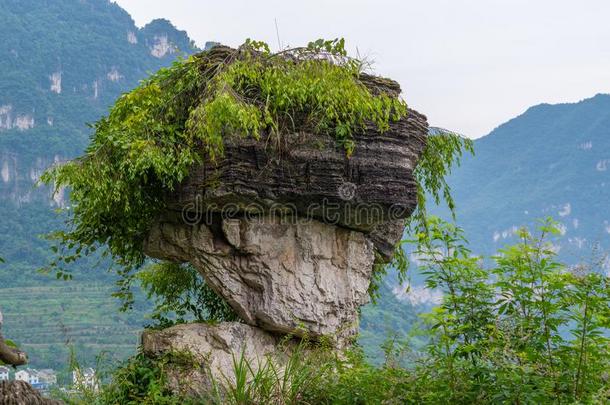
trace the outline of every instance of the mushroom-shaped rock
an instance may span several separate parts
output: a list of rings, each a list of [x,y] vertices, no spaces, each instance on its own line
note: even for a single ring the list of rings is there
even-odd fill
[[[389,262],[404,230],[404,221],[415,209],[417,202],[417,186],[414,176],[414,169],[425,145],[428,128],[426,117],[410,109],[406,116],[389,124],[389,130],[382,132],[372,125],[353,134],[354,150],[350,156],[329,134],[315,134],[304,131],[283,136],[280,143],[268,136],[256,139],[228,135],[223,138],[224,157],[214,162],[207,161],[191,170],[188,177],[165,195],[167,211],[152,225],[143,249],[151,257],[193,264],[216,292],[224,298],[247,324],[275,332],[317,336],[332,335],[342,339],[357,332],[358,308],[367,302],[371,273],[375,262]],[[394,81],[364,75],[362,82],[373,93],[399,94],[401,88]]]
[[[54,169],[44,176],[45,183],[72,189],[71,231],[62,234],[63,241],[88,255],[99,245],[106,245],[113,256],[129,269],[142,264],[146,256],[179,263],[189,262],[202,274],[207,284],[231,306],[244,323],[231,331],[250,330],[253,341],[268,335],[306,336],[344,347],[357,330],[359,307],[367,303],[374,266],[389,263],[403,232],[405,219],[415,210],[418,199],[416,164],[426,145],[428,128],[425,116],[409,109],[401,99],[398,82],[362,73],[363,64],[347,56],[343,40],[318,40],[305,47],[271,53],[265,44],[249,40],[237,49],[218,46],[159,72],[129,94],[119,99],[108,116],[97,122],[92,143],[85,156]],[[232,352],[239,352],[240,339],[225,339]],[[205,341],[215,335],[210,327],[198,331]],[[187,350],[197,352],[197,343]]]

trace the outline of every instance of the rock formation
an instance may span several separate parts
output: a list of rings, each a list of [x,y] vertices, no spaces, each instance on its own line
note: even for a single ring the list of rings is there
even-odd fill
[[[147,331],[143,336],[143,350],[152,357],[184,349],[206,364],[215,377],[230,373],[232,354],[243,352],[251,360],[272,352],[280,336],[328,337],[339,348],[348,345],[358,326],[358,308],[368,302],[368,291],[374,263],[387,263],[402,235],[404,220],[415,210],[417,186],[412,172],[424,147],[428,126],[424,116],[410,109],[408,116],[391,124],[388,131],[380,133],[373,126],[354,136],[355,148],[351,157],[329,136],[300,133],[284,137],[280,142],[264,137],[260,140],[226,137],[224,160],[195,167],[186,180],[166,196],[168,211],[152,226],[145,245],[145,253],[151,257],[178,262],[190,262],[200,272],[211,287],[230,304],[245,324],[233,323],[180,325],[164,331]],[[400,93],[398,83],[366,75],[363,81],[373,92]],[[208,374],[191,370],[186,378],[184,372],[170,374],[170,381],[177,382],[181,377],[204,384]]]
[[[217,234],[205,224],[185,225],[160,221],[151,232],[146,252],[154,257],[175,261],[189,261],[202,273],[207,283],[229,303],[244,322],[269,331],[301,335],[307,333],[313,336],[341,334],[353,335],[357,327],[357,309],[368,301],[368,289],[374,256],[372,244],[362,233],[311,220],[300,223],[282,224],[282,218],[264,216],[252,220],[240,219],[221,219],[221,230]]]
[[[7,405],[61,405],[63,402],[43,397],[40,393],[29,384],[23,381],[0,381],[0,404]]]
[[[348,158],[344,149],[336,145],[333,137],[301,133],[284,137],[282,145],[274,145],[272,140],[265,138],[258,141],[250,138],[228,137],[225,141],[225,158],[217,164],[208,163],[195,168],[177,190],[166,197],[171,210],[186,213],[184,220],[198,222],[216,212],[229,216],[245,212],[252,214],[292,215],[365,232],[385,261],[390,258],[395,244],[402,234],[404,219],[410,215],[416,204],[416,185],[412,172],[424,145],[428,127],[425,117],[411,109],[407,117],[391,124],[389,130],[381,134],[371,127],[366,132],[354,135],[356,147],[352,156]]]

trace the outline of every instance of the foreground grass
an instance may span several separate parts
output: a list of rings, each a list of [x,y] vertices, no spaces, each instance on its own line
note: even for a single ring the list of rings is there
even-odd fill
[[[260,364],[254,364],[241,357],[235,357],[233,371],[237,378],[231,380],[224,378],[213,380],[208,388],[200,396],[188,397],[176,395],[168,387],[164,372],[172,360],[168,358],[150,359],[139,353],[116,371],[111,382],[97,391],[81,389],[68,395],[64,394],[58,397],[72,405],[142,404],[281,405],[424,404],[495,404],[499,403],[516,404],[607,404],[610,400],[610,386],[601,386],[578,399],[573,397],[568,389],[563,392],[543,393],[544,379],[540,378],[538,387],[529,375],[522,381],[523,387],[503,385],[490,374],[491,370],[475,369],[469,360],[456,359],[452,372],[456,379],[450,381],[448,372],[443,366],[426,359],[410,368],[396,367],[397,361],[393,359],[378,367],[367,364],[358,350],[340,358],[326,350],[295,352],[282,366],[270,359]],[[496,370],[499,376],[508,371]]]
[[[169,358],[151,359],[141,354],[136,355],[116,371],[111,382],[97,391],[82,388],[69,395],[58,395],[66,403],[76,405],[95,404],[203,404],[224,405],[267,404],[274,405],[307,404],[401,404],[414,401],[418,394],[414,388],[415,376],[408,369],[385,366],[377,367],[366,364],[360,352],[351,352],[340,358],[333,352],[323,349],[297,349],[285,362],[279,363],[269,357],[261,364],[255,364],[240,356],[235,357],[233,370],[226,374],[234,374],[235,378],[212,379],[209,387],[197,397],[186,397],[174,394],[168,387],[164,372],[170,364],[175,366],[174,360]],[[199,365],[191,364],[195,369]]]

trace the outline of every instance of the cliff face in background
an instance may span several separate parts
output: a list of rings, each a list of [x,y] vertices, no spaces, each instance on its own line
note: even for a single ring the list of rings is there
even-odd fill
[[[112,277],[104,271],[87,271],[95,263],[81,263],[74,282],[67,283],[36,272],[50,257],[47,243],[38,237],[61,225],[53,210],[67,203],[64,192],[52,198],[48,188],[36,189],[34,185],[43,171],[52,164],[81,154],[88,142],[91,129],[86,125],[99,119],[122,93],[133,88],[150,73],[170,64],[180,54],[193,52],[193,44],[185,32],[178,30],[167,20],[156,20],[139,29],[125,10],[107,0],[3,0],[0,4],[0,159],[0,253],[8,262],[0,268],[0,301],[11,335],[29,351],[34,366],[58,367],[67,361],[67,352],[64,342],[69,339],[76,345],[77,353],[90,363],[100,350],[108,350],[122,356],[132,351],[137,341],[137,333],[144,320],[140,310],[127,315],[117,313],[119,304],[111,298]],[[49,352],[53,345],[58,352]]]
[[[86,125],[97,120],[121,93],[132,88],[149,73],[169,64],[179,54],[192,52],[194,46],[185,32],[179,31],[166,20],[155,20],[141,29],[137,28],[129,15],[116,4],[102,0],[56,0],[52,1],[32,0],[5,0],[0,5],[0,37],[0,69],[3,73],[0,79],[0,160],[1,178],[4,189],[21,180],[31,183],[29,170],[37,165],[36,159],[65,159],[82,152],[88,141],[89,130]]]
[[[129,15],[116,4],[101,0],[73,1],[7,0],[0,3],[0,35],[3,39],[0,45],[0,105],[0,200],[7,200],[20,206],[31,202],[36,196],[54,206],[62,206],[66,200],[62,194],[50,201],[48,192],[33,192],[32,186],[48,165],[73,157],[82,152],[88,141],[90,131],[86,124],[96,122],[120,94],[136,86],[147,74],[171,63],[178,54],[191,52],[194,46],[184,31],[179,31],[166,20],[155,20],[141,29],[137,28]]]

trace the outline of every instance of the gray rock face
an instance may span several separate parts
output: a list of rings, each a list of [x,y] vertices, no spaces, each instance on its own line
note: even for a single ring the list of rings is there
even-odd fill
[[[403,223],[416,207],[416,183],[413,177],[413,170],[424,147],[428,127],[425,116],[410,109],[408,117],[391,124],[388,131],[380,133],[372,127],[354,136],[355,148],[352,156],[348,157],[344,148],[337,145],[333,136],[302,133],[285,136],[280,144],[274,139],[264,137],[260,140],[227,137],[224,143],[225,157],[215,164],[209,163],[193,168],[188,178],[166,197],[169,208],[179,212],[184,211],[193,218],[203,217],[210,212],[224,212],[230,214],[241,212],[277,215],[281,213],[312,219],[368,233],[392,223]],[[391,257],[392,249],[402,234],[386,233],[373,238],[376,248],[386,261]]]
[[[374,258],[373,244],[361,233],[312,220],[285,224],[278,218],[263,216],[249,219],[222,219],[220,224],[208,226],[202,224],[190,225],[171,220],[159,221],[152,229],[145,247],[146,254],[154,257],[167,260],[192,263],[202,274],[210,286],[226,300],[246,323],[269,331],[314,336],[327,335],[342,338],[354,335],[358,325],[358,308],[369,301],[368,290]]]
[[[170,389],[174,392],[189,396],[197,396],[211,386],[211,377],[218,383],[234,382],[234,359],[239,360],[242,353],[250,365],[254,367],[262,363],[269,357],[278,362],[282,361],[282,354],[278,348],[281,342],[279,337],[252,326],[241,323],[226,322],[215,325],[199,323],[178,325],[161,331],[147,330],[142,334],[142,347],[145,354],[151,357],[157,357],[185,352],[192,356],[196,366],[182,367],[178,364],[172,364],[171,359],[166,374]],[[283,350],[289,350],[291,343],[287,341]]]
[[[209,286],[228,302],[245,324],[224,323],[219,325],[182,325],[159,332],[147,331],[143,337],[144,351],[151,356],[185,349],[206,364],[214,376],[231,373],[233,357],[243,351],[249,359],[276,352],[278,335],[334,337],[337,349],[346,345],[358,329],[358,308],[369,301],[368,290],[374,263],[388,263],[403,233],[404,219],[411,215],[417,204],[417,186],[413,171],[425,146],[428,129],[426,117],[410,109],[408,116],[391,124],[383,134],[371,126],[353,135],[355,150],[350,157],[331,135],[312,134],[306,127],[279,138],[263,135],[259,140],[223,136],[224,157],[192,168],[187,178],[164,196],[168,209],[152,226],[144,247],[146,254],[152,257],[177,262],[189,262],[202,274]],[[188,381],[187,388],[209,385],[209,376],[197,368],[169,371],[169,379],[175,391],[184,392],[179,381]],[[362,75],[360,81],[374,94],[384,93],[396,97],[400,94],[400,86],[392,80]],[[211,49],[222,59],[231,50],[223,46]]]

